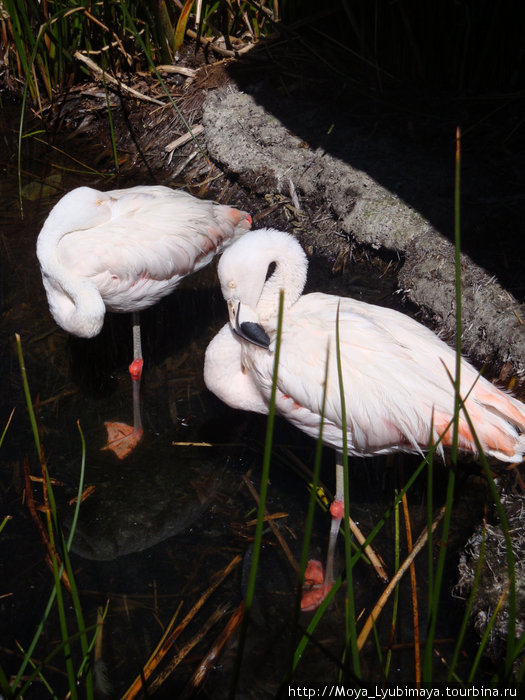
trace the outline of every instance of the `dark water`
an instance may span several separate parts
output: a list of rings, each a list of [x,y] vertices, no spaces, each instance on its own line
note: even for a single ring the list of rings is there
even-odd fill
[[[109,604],[103,639],[103,657],[112,688],[109,697],[120,697],[141,670],[176,610],[179,622],[206,591],[215,574],[240,554],[240,563],[213,593],[178,639],[174,649],[183,650],[204,628],[208,631],[182,659],[157,696],[178,697],[188,686],[190,677],[243,599],[251,559],[256,505],[242,479],[250,478],[258,492],[266,419],[231,411],[206,391],[201,375],[206,345],[226,320],[226,311],[217,285],[214,265],[189,279],[170,297],[142,314],[145,366],[142,397],[145,436],[135,452],[123,462],[100,450],[105,440],[103,420],[131,420],[131,390],[127,369],[131,353],[131,326],[129,317],[108,314],[102,333],[92,341],[72,338],[56,326],[49,314],[35,253],[36,238],[47,212],[62,193],[82,183],[104,188],[149,183],[142,177],[118,183],[71,170],[71,162],[48,147],[33,143],[24,151],[24,215],[20,217],[14,156],[5,168],[3,188],[1,357],[4,379],[0,402],[0,426],[4,426],[13,407],[17,408],[0,452],[0,514],[12,516],[0,536],[2,552],[0,602],[0,660],[8,675],[17,671],[21,658],[15,642],[27,649],[53,584],[44,549],[25,503],[23,465],[26,460],[33,475],[40,473],[26,411],[13,335],[19,332],[49,470],[57,483],[54,489],[62,524],[69,529],[80,471],[81,449],[77,420],[86,439],[86,484],[95,490],[82,505],[71,556],[87,624],[95,624],[98,608]],[[265,529],[254,609],[241,668],[238,697],[275,698],[289,667],[290,651],[313,614],[294,615],[297,576],[271,532]],[[308,496],[305,479],[295,472],[298,459],[312,469],[315,444],[281,421],[277,421],[267,511],[286,514],[276,522],[296,558],[300,556]],[[420,460],[351,460],[352,514],[368,533]],[[321,622],[293,677],[300,682],[336,682],[344,648],[344,595],[340,592]],[[373,278],[366,267],[335,278],[321,267],[312,267],[310,288],[355,295],[368,301],[397,304],[389,277]],[[391,681],[413,680],[412,617],[408,586],[401,590],[399,620],[394,639]],[[460,547],[481,515],[483,488],[467,472],[461,475],[453,543]],[[236,635],[225,646],[200,692],[202,697],[226,698],[236,654]],[[451,654],[462,605],[448,598],[448,591],[456,581],[456,558],[451,556],[444,587],[447,608],[437,627],[443,655]],[[356,609],[366,615],[384,587],[365,563],[355,567]],[[318,507],[309,555],[324,559],[330,517]],[[415,537],[426,523],[425,479],[409,495]],[[60,643],[58,625],[53,611],[34,657],[42,659]],[[382,673],[377,650],[368,645],[362,656],[362,674],[367,681],[380,682]],[[392,572],[394,559],[394,531],[391,519],[377,538],[377,547]],[[64,663],[59,653],[45,674],[60,697],[65,695]],[[325,450],[322,479],[333,490],[333,456]],[[100,155],[90,144],[65,145],[88,161]],[[379,639],[388,641],[391,612],[388,607],[378,624]],[[441,498],[447,472],[436,466],[436,502]],[[425,591],[426,559],[423,554],[418,571],[418,586]],[[37,682],[25,697],[46,697],[43,687]],[[37,504],[43,502],[40,484],[31,486]],[[5,133],[12,154],[16,153],[14,133]],[[207,620],[218,609],[218,620],[207,629]],[[423,594],[420,613],[424,630],[425,607]],[[212,447],[182,444],[210,442]]]

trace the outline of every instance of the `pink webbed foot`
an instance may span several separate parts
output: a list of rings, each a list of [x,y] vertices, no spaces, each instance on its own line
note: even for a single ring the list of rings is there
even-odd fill
[[[106,446],[101,449],[113,451],[119,459],[123,459],[131,453],[141,439],[143,434],[142,428],[136,429],[129,425],[124,423],[107,421],[105,424],[107,431],[108,438]]]
[[[305,572],[305,577],[301,602],[301,611],[311,611],[316,609],[326,597],[332,588],[333,582],[325,580],[322,564],[316,560],[310,560],[307,565]]]
[[[305,587],[311,587],[319,584],[324,582],[324,572],[323,567],[320,561],[316,560],[310,560],[307,564],[305,572],[304,583]]]

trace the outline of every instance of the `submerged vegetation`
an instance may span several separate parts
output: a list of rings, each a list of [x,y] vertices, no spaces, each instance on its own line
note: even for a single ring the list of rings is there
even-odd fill
[[[434,8],[428,16],[410,12],[404,2],[335,3],[322,8],[317,3],[270,0],[180,2],[39,0],[3,0],[0,31],[4,60],[4,82],[20,94],[24,92],[32,110],[44,117],[55,109],[60,96],[77,83],[90,79],[90,70],[81,56],[90,59],[103,73],[126,81],[143,72],[150,73],[198,47],[232,59],[279,29],[308,48],[322,65],[348,77],[350,64],[357,75],[374,76],[366,88],[380,91],[399,80],[447,85],[457,97],[482,86],[493,90],[507,76],[502,92],[490,99],[514,100],[521,90],[513,42],[501,38],[517,28],[495,5],[456,2],[449,40],[455,51],[435,50],[436,25],[445,33],[447,16]],[[312,472],[304,479],[311,493],[299,563],[292,566],[299,582],[290,627],[287,669],[272,687],[274,698],[290,683],[302,680],[303,662],[311,650],[329,660],[334,679],[359,687],[370,682],[395,683],[396,638],[402,625],[400,597],[409,591],[413,626],[410,647],[414,683],[431,685],[439,679],[465,687],[475,683],[497,686],[523,687],[525,635],[515,635],[517,601],[514,557],[510,532],[489,465],[482,459],[484,475],[505,539],[506,587],[476,649],[469,638],[470,613],[483,567],[484,541],[455,641],[439,639],[439,623],[450,582],[446,579],[458,464],[457,450],[453,448],[443,506],[434,490],[435,478],[434,451],[406,478],[364,542],[356,546],[345,526],[345,574],[307,624],[300,615],[300,586],[310,545],[316,501],[322,501],[323,489],[319,487],[322,450],[320,435]],[[45,459],[41,435],[46,433],[29,392],[21,348],[18,344],[23,388],[40,470],[42,511],[32,502],[29,469],[25,489],[29,509],[47,549],[52,591],[47,603],[33,610],[34,636],[26,648],[3,649],[0,666],[0,692],[6,699],[39,697],[95,697],[97,681],[107,696],[116,696],[105,681],[100,648],[101,631],[112,604],[100,611],[96,624],[87,625],[81,572],[74,570],[69,553],[75,533],[75,518],[66,536],[54,498],[53,461]],[[205,678],[229,645],[235,648],[235,661],[229,660],[231,697],[235,695],[243,667],[248,664],[249,628],[258,622],[254,606],[266,525],[280,533],[266,507],[273,459],[273,411],[268,420],[256,519],[246,529],[251,554],[243,564],[244,600],[232,611],[224,606],[214,611],[196,636],[184,644],[178,638],[211,595],[241,566],[238,554],[207,584],[191,582],[200,598],[188,611],[184,599],[177,610],[159,609],[156,593],[151,615],[160,628],[151,660],[141,659],[135,680],[129,676],[123,698],[138,697],[145,686],[150,693],[167,683],[176,666],[190,655],[193,671],[190,679],[184,677],[185,696],[206,695]],[[391,527],[396,575],[363,617],[358,602],[363,550],[387,527]],[[508,635],[504,656],[485,671],[481,659],[501,608],[508,617]],[[344,641],[335,654],[321,625],[340,590],[344,590],[343,614],[339,618]],[[413,537],[408,500],[415,483],[426,479],[426,525]],[[459,151],[456,162],[456,203],[457,297],[460,301],[459,229]],[[200,658],[194,649],[227,614],[228,620]],[[86,450],[80,431],[82,453],[75,517],[81,509]],[[417,582],[415,559],[426,547],[425,584]],[[509,48],[494,60],[493,46],[499,39]],[[7,515],[0,523],[0,541],[12,524]],[[321,20],[308,22],[308,39],[300,34],[309,13]],[[347,516],[352,486],[345,482]],[[0,437],[0,448],[12,428],[7,424]],[[462,409],[462,396],[456,395],[456,417]],[[491,34],[483,34],[484,21],[491,23]],[[172,657],[162,672],[157,671],[170,653]],[[458,354],[461,321],[458,302]],[[130,615],[125,599],[122,616]],[[10,672],[5,671],[4,660],[10,661]],[[113,132],[108,98],[107,114]],[[482,5],[489,16],[479,15]]]

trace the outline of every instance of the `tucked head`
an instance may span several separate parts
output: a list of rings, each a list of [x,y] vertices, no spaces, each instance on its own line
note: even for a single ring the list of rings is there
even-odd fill
[[[289,234],[275,229],[266,228],[248,232],[244,235],[223,253],[218,265],[218,273],[223,295],[226,301],[234,298],[256,308],[269,271],[269,266],[274,262],[278,267],[292,264],[297,278],[294,282],[294,286],[300,287],[299,294],[303,289],[306,278],[307,263],[305,254],[297,240]]]
[[[111,214],[108,204],[110,200],[109,194],[87,187],[79,187],[63,196],[51,211],[43,226],[40,236],[60,237],[66,233],[79,230],[85,230],[102,224],[110,218]]]
[[[260,229],[246,234],[225,251],[219,262],[218,271],[222,292],[228,306],[231,327],[239,335],[253,344],[268,348],[270,340],[260,323],[277,314],[279,295],[281,288],[285,293],[285,307],[293,304],[301,293],[306,280],[307,262],[306,257],[299,243],[289,234],[273,229]],[[274,262],[275,270],[270,267]]]

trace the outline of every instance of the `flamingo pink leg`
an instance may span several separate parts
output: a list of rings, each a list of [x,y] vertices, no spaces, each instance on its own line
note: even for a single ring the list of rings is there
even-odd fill
[[[344,516],[344,476],[341,455],[338,454],[336,466],[336,496],[330,507],[330,512],[332,517],[326,565],[324,575],[322,565],[317,559],[309,561],[306,568],[301,607],[302,611],[310,611],[316,609],[326,597],[330,591],[335,580],[334,571],[334,556],[336,543],[341,521]]]
[[[119,459],[123,459],[131,453],[142,437],[143,433],[140,405],[140,384],[143,366],[143,362],[141,346],[140,327],[138,313],[134,311],[133,316],[133,336],[134,358],[129,367],[129,371],[132,382],[133,392],[133,415],[134,417],[133,426],[119,422],[105,422],[108,436],[107,444],[103,449],[112,450]]]

